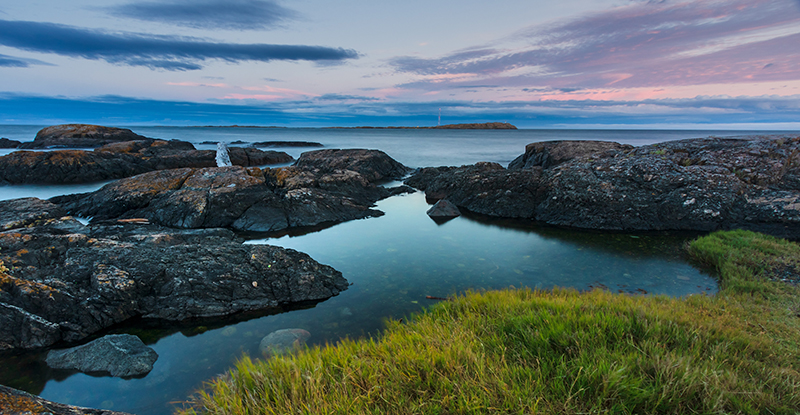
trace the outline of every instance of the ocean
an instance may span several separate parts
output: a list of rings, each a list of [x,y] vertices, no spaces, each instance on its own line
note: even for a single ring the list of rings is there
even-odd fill
[[[135,320],[113,328],[107,332],[136,334],[160,355],[152,372],[142,378],[122,379],[49,369],[44,362],[45,352],[0,356],[0,384],[22,389],[57,402],[142,414],[168,414],[206,381],[227,371],[244,354],[259,357],[258,345],[262,337],[277,329],[300,328],[310,332],[309,345],[325,345],[346,338],[378,336],[386,319],[405,318],[435,302],[425,296],[445,297],[474,290],[526,287],[547,289],[558,286],[582,290],[600,288],[637,295],[661,294],[673,296],[712,295],[718,290],[713,276],[687,259],[682,246],[698,234],[669,232],[635,234],[581,231],[544,226],[528,221],[495,219],[469,214],[439,225],[424,214],[429,207],[421,192],[381,200],[376,206],[387,215],[296,232],[248,237],[247,244],[271,244],[299,250],[340,271],[353,284],[348,290],[326,301],[271,315],[235,316],[229,319],[201,320],[173,326]],[[409,167],[460,165],[489,160],[505,165],[524,152],[525,145],[535,141],[593,139],[640,145],[692,137],[776,134],[756,131],[510,130],[484,131],[466,130],[275,129],[269,128],[129,127],[147,137],[188,140],[201,149],[215,149],[215,142],[309,141],[322,143],[325,148],[369,148],[382,150]],[[63,186],[0,186],[0,200],[30,196],[45,198],[63,194],[96,190],[104,183]],[[0,126],[0,136],[29,142],[41,126]],[[295,157],[311,148],[276,148]]]

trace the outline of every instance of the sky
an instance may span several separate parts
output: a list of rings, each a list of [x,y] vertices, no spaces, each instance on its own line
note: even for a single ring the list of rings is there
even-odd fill
[[[435,125],[441,123],[504,121],[526,128],[642,128],[771,129],[800,130],[800,0],[500,0],[490,3],[474,0],[379,2],[374,1],[270,0],[30,0],[0,4],[0,124],[50,124],[78,122],[114,125],[270,125],[296,127],[383,125]]]

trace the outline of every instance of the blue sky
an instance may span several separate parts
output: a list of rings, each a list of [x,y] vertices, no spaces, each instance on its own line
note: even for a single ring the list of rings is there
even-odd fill
[[[279,125],[284,126],[435,125],[440,108],[443,122],[508,121],[522,127],[800,129],[800,0],[562,0],[481,2],[472,0],[383,2],[365,1],[324,2],[317,0],[164,0],[160,1],[32,0],[0,6],[0,124],[45,124],[87,122],[114,125]]]

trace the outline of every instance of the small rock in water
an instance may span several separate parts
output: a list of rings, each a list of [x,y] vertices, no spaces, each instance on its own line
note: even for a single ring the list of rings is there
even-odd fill
[[[232,162],[231,162],[228,148],[226,144],[222,142],[218,142],[217,147],[216,162],[218,167],[232,166]]]
[[[452,203],[446,199],[442,199],[435,204],[426,212],[429,217],[436,218],[454,218],[460,216],[461,214],[457,207]]]
[[[222,336],[229,337],[235,334],[237,331],[236,327],[231,327],[233,326],[225,328],[222,332],[221,331]]]
[[[146,346],[137,336],[126,334],[109,335],[86,344],[68,349],[60,350],[51,350],[48,354],[46,360],[49,367],[56,369],[76,369],[82,372],[108,372],[115,377],[124,377],[141,375],[148,373],[153,369],[153,365],[158,358],[157,353],[151,348]]]
[[[353,315],[352,311],[348,308],[350,307],[345,307],[340,310],[340,315],[344,317],[348,317]]]
[[[259,349],[263,355],[267,357],[279,355],[296,350],[300,349],[311,335],[308,331],[301,329],[281,329],[273,332],[264,337],[260,342]]]

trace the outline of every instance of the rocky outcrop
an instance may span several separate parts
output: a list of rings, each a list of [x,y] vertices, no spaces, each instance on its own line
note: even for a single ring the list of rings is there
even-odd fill
[[[237,230],[263,232],[378,216],[383,213],[370,208],[375,202],[392,194],[392,190],[377,186],[372,182],[389,179],[405,173],[406,168],[379,151],[355,150],[339,151],[321,150],[324,154],[303,153],[297,166],[275,169],[228,167],[197,169],[175,169],[148,173],[109,184],[94,193],[60,197],[51,199],[70,213],[99,220],[124,218],[145,218],[154,223],[177,228],[198,228],[229,227]]]
[[[43,415],[47,414],[54,415],[129,415],[129,414],[107,410],[84,408],[56,403],[22,391],[0,385],[0,412],[4,415]]]
[[[209,167],[216,166],[216,152],[212,150],[196,150],[191,143],[175,140],[170,141],[146,139],[135,141],[119,142],[105,145],[92,151],[76,150],[62,150],[43,152],[19,151],[0,157],[0,184],[14,184],[29,183],[44,184],[48,183],[57,184],[93,182],[129,177],[151,171],[187,167]],[[247,166],[286,163],[294,159],[284,152],[264,151],[253,148],[230,148],[229,154],[233,165]]]
[[[147,140],[147,137],[141,136],[127,129],[84,124],[67,124],[47,127],[38,132],[33,142],[22,143],[19,147],[27,149],[70,148],[96,148],[110,143],[139,140]]]
[[[9,200],[0,202],[0,231],[16,228],[22,228],[44,219],[55,218],[66,215],[66,211],[51,203],[40,199],[31,197]]]
[[[384,152],[376,150],[352,149],[327,149],[302,153],[295,164],[296,168],[318,174],[334,173],[338,171],[352,171],[358,173],[367,180],[371,182],[393,179],[401,179],[411,170],[388,156]]]
[[[15,148],[19,147],[22,143],[19,141],[13,140],[6,138],[0,138],[0,149],[4,149]]]
[[[441,199],[434,204],[426,213],[429,216],[433,218],[454,218],[460,216],[461,214],[457,207],[446,199]]]
[[[318,142],[296,141],[267,141],[263,142],[256,142],[252,143],[253,147],[263,148],[280,147],[323,147],[323,144]]]
[[[630,145],[623,145],[618,143],[612,142],[581,140],[571,141],[565,140],[563,141],[553,141],[532,143],[527,145],[525,153],[511,162],[508,167],[510,170],[534,167],[551,168],[575,158],[596,156],[597,157],[605,157],[607,154],[612,156],[618,152],[632,150],[634,147]]]
[[[496,164],[485,163],[457,168],[429,168],[419,170],[406,181],[410,185],[424,190],[431,199],[447,198],[458,206],[474,212],[493,216],[527,218],[555,225],[592,229],[619,230],[709,230],[739,228],[751,229],[784,237],[796,238],[800,231],[800,137],[732,139],[711,138],[675,141],[629,149],[612,147],[591,155],[583,153],[551,168],[535,167],[507,170]]]
[[[138,337],[128,334],[118,334],[116,335],[108,335],[83,345],[67,349],[49,351],[46,358],[47,365],[54,369],[73,369],[86,373],[107,372],[114,377],[129,377],[147,374],[153,369],[153,365],[159,357],[152,348],[146,346]]]
[[[70,217],[48,219],[0,232],[0,259],[10,271],[0,274],[0,349],[35,349],[61,342],[76,342],[99,330],[134,317],[179,321],[190,318],[223,316],[242,312],[269,309],[300,302],[324,300],[347,288],[347,282],[338,271],[318,263],[303,253],[267,245],[243,245],[231,231],[222,229],[176,230],[147,224],[141,220],[114,222],[85,226]],[[0,202],[1,212],[7,202]]]

